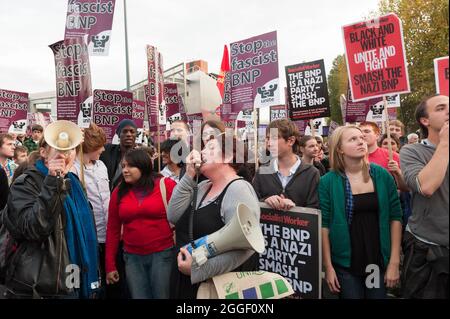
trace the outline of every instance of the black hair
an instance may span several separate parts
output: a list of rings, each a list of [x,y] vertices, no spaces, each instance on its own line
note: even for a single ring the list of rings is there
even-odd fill
[[[420,127],[420,128],[423,138],[427,138],[428,136],[428,128],[421,123],[420,120],[422,118],[428,118],[427,105],[428,101],[432,98],[441,95],[439,94],[434,94],[434,95],[424,98],[417,107],[415,111],[415,117],[417,122]]]
[[[161,176],[153,171],[153,166],[151,158],[149,153],[146,149],[140,148],[136,149],[132,149],[126,152],[124,156],[123,160],[127,161],[128,165],[134,167],[138,168],[141,174],[140,178],[135,184],[131,184],[127,183],[123,180],[118,187],[118,204],[120,201],[133,187],[143,188],[147,193],[151,193],[154,187],[154,179]]]
[[[178,147],[178,158],[181,159],[180,162],[176,163],[178,167],[182,167],[186,161],[186,157],[183,157],[183,153],[188,154],[190,150],[184,141],[180,139],[172,139],[172,138],[165,140],[160,146],[160,153],[165,152],[169,154],[170,157],[172,149],[174,146]],[[175,163],[174,159],[171,156],[171,160]]]

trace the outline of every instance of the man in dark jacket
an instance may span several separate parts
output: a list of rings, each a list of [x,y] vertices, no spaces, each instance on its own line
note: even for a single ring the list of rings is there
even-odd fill
[[[267,145],[273,159],[269,165],[260,167],[253,181],[253,185],[259,199],[275,209],[280,210],[288,210],[295,206],[314,208],[319,208],[317,189],[320,177],[319,171],[310,164],[303,163],[298,155],[299,145],[299,133],[297,127],[290,120],[284,119],[271,122],[267,129]]]
[[[6,204],[9,192],[9,188],[8,179],[6,174],[4,170],[0,167],[0,210],[2,210]]]
[[[127,151],[136,147],[135,141],[136,137],[137,127],[133,120],[125,119],[120,122],[118,128],[117,126],[116,132],[120,139],[120,145],[109,144],[105,145],[105,151],[100,155],[100,160],[103,161],[107,168],[111,191],[118,185],[122,178],[122,172],[120,163],[124,155]]]

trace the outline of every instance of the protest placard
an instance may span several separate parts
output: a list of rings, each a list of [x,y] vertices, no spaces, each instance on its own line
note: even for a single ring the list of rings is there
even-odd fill
[[[349,79],[352,96],[352,100],[355,102],[369,98],[380,97],[387,94],[398,93],[408,93],[410,89],[408,73],[405,52],[405,47],[403,41],[402,26],[400,20],[395,14],[391,13],[381,17],[344,26],[343,31],[347,65]]]
[[[326,74],[323,60],[314,61],[285,67],[286,73],[287,88],[289,111],[289,118],[292,120],[304,120],[330,116],[330,112],[328,92],[326,78]]]
[[[265,244],[266,250],[260,255],[259,264],[259,269],[280,274],[287,279],[293,288],[297,298],[317,299],[321,297],[321,274],[322,270],[321,241],[321,218],[319,210],[300,207],[295,207],[288,211],[278,211],[271,208],[264,203],[260,203],[261,211],[261,215],[260,219],[265,240]]]
[[[57,119],[71,121],[83,128],[88,128],[91,121],[93,97],[92,94],[92,89],[88,50],[86,44],[82,38],[71,38],[49,45],[53,52],[55,60],[57,111]]]
[[[109,52],[109,48],[111,40],[111,35],[113,18],[115,6],[115,0],[69,0],[67,12],[65,34],[64,39],[83,37],[81,38],[87,37],[87,44],[90,55],[99,56],[107,56]]]
[[[108,143],[119,144],[119,137],[116,133],[117,125],[124,119],[132,119],[133,113],[133,96],[131,92],[123,91],[101,90],[94,90],[94,97],[93,114],[92,119],[95,124],[103,129],[106,135]]]
[[[0,89],[0,133],[6,133],[25,134],[27,127],[27,115],[29,103],[28,93]]]
[[[231,100],[233,114],[245,109],[250,109],[270,106],[279,104],[279,97],[280,93],[278,66],[277,35],[276,31],[264,34],[230,44],[231,68]]]
[[[448,57],[443,57],[435,59],[434,60],[434,70],[435,74],[436,90],[437,94],[439,94],[449,96],[449,57],[447,56]]]

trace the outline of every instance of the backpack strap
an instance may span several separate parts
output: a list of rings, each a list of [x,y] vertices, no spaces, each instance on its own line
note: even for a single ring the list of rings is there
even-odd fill
[[[168,207],[168,206],[166,194],[167,193],[166,190],[165,181],[165,177],[162,177],[160,180],[160,190],[162,197],[164,205],[166,211],[167,213]]]

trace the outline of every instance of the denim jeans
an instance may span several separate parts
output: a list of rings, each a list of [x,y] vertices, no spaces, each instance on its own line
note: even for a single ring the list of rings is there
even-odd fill
[[[386,299],[386,291],[384,281],[384,272],[380,270],[379,288],[370,288],[366,286],[366,276],[359,276],[351,274],[347,269],[340,267],[335,265],[334,267],[340,286],[340,299]]]
[[[124,253],[125,268],[127,283],[132,299],[169,299],[169,292],[171,268],[174,248],[173,247],[163,251],[145,255],[140,255]]]

